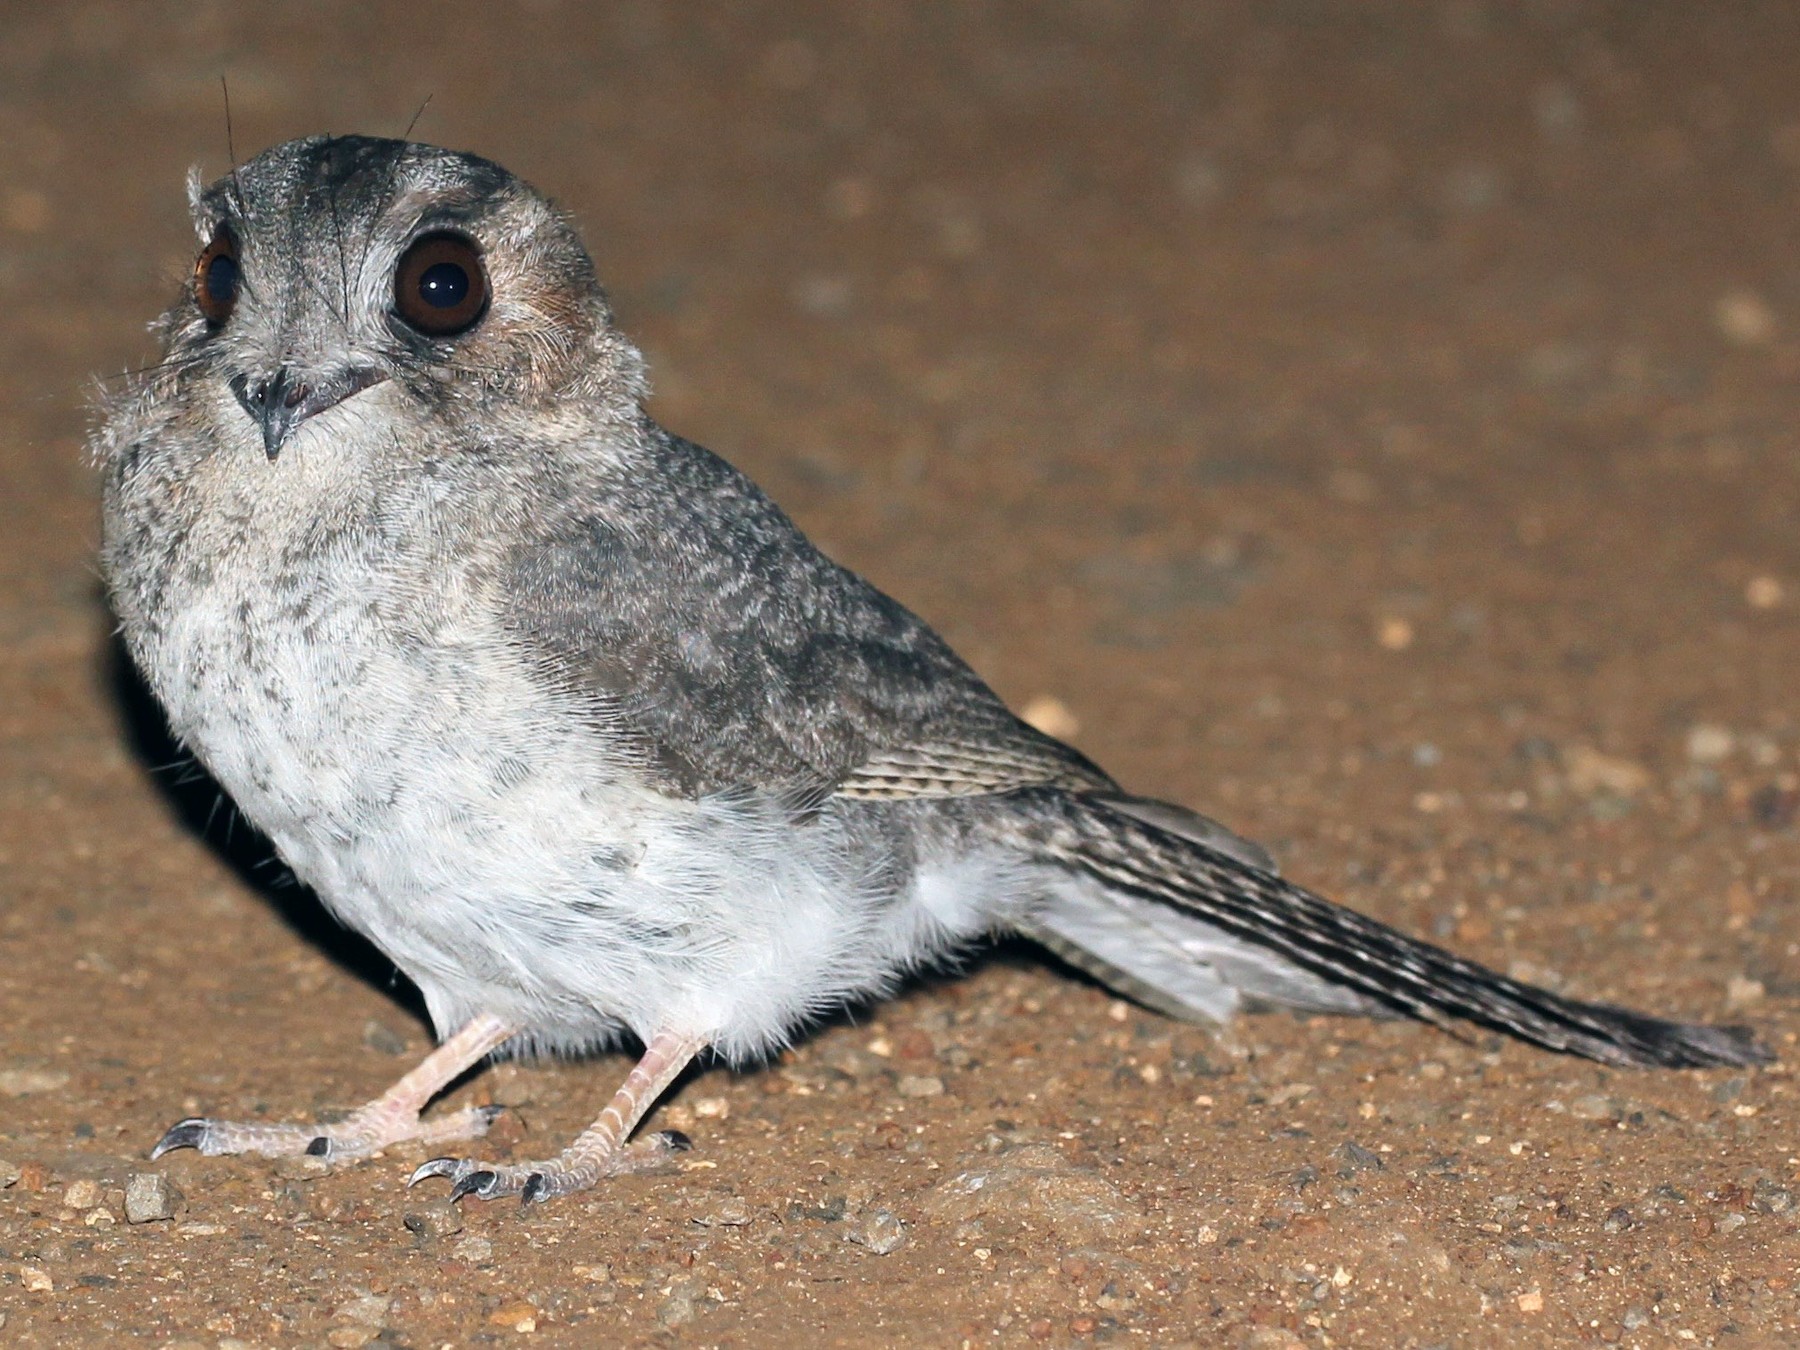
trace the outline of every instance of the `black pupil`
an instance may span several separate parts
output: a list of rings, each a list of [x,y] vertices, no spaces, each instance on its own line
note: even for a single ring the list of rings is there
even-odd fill
[[[228,304],[234,299],[238,285],[239,267],[236,259],[226,254],[220,254],[212,259],[206,268],[205,287],[209,300],[218,305]]]
[[[419,291],[421,298],[434,308],[451,309],[462,303],[470,291],[470,280],[465,268],[453,263],[440,262],[426,269],[420,278]]]

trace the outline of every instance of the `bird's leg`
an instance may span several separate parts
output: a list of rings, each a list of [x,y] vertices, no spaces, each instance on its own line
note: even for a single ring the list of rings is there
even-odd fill
[[[178,1148],[192,1147],[207,1155],[254,1153],[272,1157],[310,1155],[338,1161],[366,1157],[396,1142],[411,1141],[434,1144],[472,1139],[485,1135],[499,1108],[475,1106],[427,1121],[420,1119],[421,1110],[439,1092],[519,1029],[491,1014],[481,1014],[453,1034],[384,1093],[335,1123],[316,1125],[237,1123],[199,1118],[186,1119],[171,1127],[152,1151],[152,1160]]]
[[[409,1185],[434,1175],[452,1179],[451,1200],[470,1194],[485,1199],[517,1194],[527,1204],[587,1189],[605,1177],[653,1168],[691,1145],[684,1134],[666,1130],[630,1146],[625,1141],[654,1102],[706,1043],[703,1039],[664,1031],[651,1038],[641,1059],[595,1122],[556,1158],[539,1162],[500,1164],[446,1157],[428,1161],[414,1172]]]

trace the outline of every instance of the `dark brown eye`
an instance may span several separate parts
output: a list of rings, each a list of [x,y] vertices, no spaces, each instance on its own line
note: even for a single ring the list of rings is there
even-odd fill
[[[206,321],[215,328],[221,325],[231,316],[240,290],[240,270],[237,241],[227,225],[221,224],[216,228],[211,241],[196,260],[194,282],[196,303]]]
[[[401,259],[395,273],[395,306],[399,317],[413,329],[432,337],[454,336],[471,328],[485,315],[489,297],[488,281],[478,248],[471,240],[457,234],[439,233],[424,236],[411,245]]]

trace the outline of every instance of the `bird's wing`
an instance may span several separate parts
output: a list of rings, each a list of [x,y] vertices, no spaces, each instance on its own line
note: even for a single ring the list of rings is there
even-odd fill
[[[588,702],[609,731],[634,749],[660,790],[689,797],[742,788],[812,788],[860,799],[976,795],[1036,786],[1112,791],[1112,780],[1075,750],[1019,721],[935,633],[900,604],[820,554],[758,489],[723,461],[686,441],[659,438],[643,452],[658,461],[573,505],[561,517],[531,522],[528,539],[502,565],[500,580],[509,635],[543,676]]]

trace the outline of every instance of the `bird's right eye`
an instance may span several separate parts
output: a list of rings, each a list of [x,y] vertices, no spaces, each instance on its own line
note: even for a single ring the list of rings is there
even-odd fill
[[[437,231],[417,239],[401,257],[395,273],[395,309],[399,319],[418,332],[432,338],[451,338],[474,327],[486,314],[489,301],[489,282],[479,247],[471,240],[455,232]]]
[[[215,328],[223,324],[230,316],[234,308],[240,288],[240,269],[237,240],[227,225],[222,224],[217,227],[210,242],[200,254],[195,265],[194,285],[196,304],[206,321]]]

